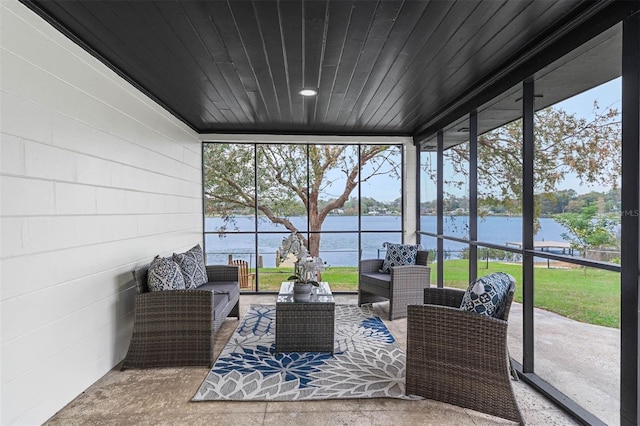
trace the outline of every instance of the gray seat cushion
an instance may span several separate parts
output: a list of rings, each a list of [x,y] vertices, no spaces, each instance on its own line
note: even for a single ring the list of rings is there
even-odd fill
[[[196,289],[199,290],[208,290],[214,292],[214,314],[216,319],[220,318],[224,309],[230,300],[236,300],[239,296],[239,287],[237,282],[234,281],[230,282],[210,282],[203,284]]]
[[[216,282],[209,282],[201,285],[196,289],[201,290],[210,290],[216,293],[220,293],[229,294],[230,299],[235,296],[239,296],[239,286],[237,281],[218,281]]]
[[[385,288],[389,289],[391,279],[391,275],[387,273],[371,272],[369,273],[362,273],[361,276],[366,277],[368,285],[374,285]]]
[[[229,302],[229,294],[225,293],[214,293],[214,319],[218,319],[223,315],[223,311]]]

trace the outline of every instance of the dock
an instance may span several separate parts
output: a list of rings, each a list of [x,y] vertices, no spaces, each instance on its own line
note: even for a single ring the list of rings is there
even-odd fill
[[[534,241],[534,249],[538,249],[542,251],[546,251],[548,252],[553,249],[561,249],[563,254],[568,254],[573,256],[574,250],[570,243],[565,242],[553,241]],[[522,242],[506,242],[505,245],[517,247],[521,249],[522,247]]]

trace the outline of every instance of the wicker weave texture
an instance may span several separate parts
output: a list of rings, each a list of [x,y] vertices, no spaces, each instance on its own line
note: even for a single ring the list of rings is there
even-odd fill
[[[230,300],[217,318],[214,311],[214,293],[209,290],[195,290],[149,291],[135,295],[135,305],[134,327],[130,345],[122,368],[141,368],[183,366],[210,366],[213,361],[213,340],[216,332],[228,315],[239,317],[239,294],[230,295]],[[237,267],[207,268],[209,280],[228,281],[237,280]],[[133,274],[138,291],[146,283],[148,266],[134,270]]]
[[[276,344],[276,352],[334,352],[335,330],[335,303],[330,296],[330,301],[312,302],[279,301],[287,298],[280,298],[276,305],[276,328],[275,332]],[[331,294],[328,286],[326,286],[327,291]],[[284,282],[281,291],[285,287]]]
[[[460,307],[465,292],[458,289],[442,288],[428,288],[424,290],[424,304],[429,305],[435,305],[448,306],[458,308]]]
[[[377,271],[382,267],[383,259],[365,259],[360,261],[359,285],[358,292],[358,304],[372,303],[384,300],[390,300],[389,315],[390,320],[407,316],[407,305],[423,304],[423,291],[430,286],[430,267],[426,266],[428,259],[428,252],[419,250],[415,265],[398,266],[391,268],[391,274],[381,274]]]
[[[486,413],[521,423],[523,420],[514,395],[510,377],[509,361],[507,345],[507,321],[460,310],[459,305],[463,291],[446,289],[431,289],[427,292],[432,302],[439,297],[436,293],[442,293],[440,299],[446,306],[439,306],[435,304],[409,306],[407,324],[407,347],[406,390],[407,394],[418,395]]]
[[[207,265],[206,268],[208,280],[209,282],[230,281],[239,281],[238,270],[238,266],[224,265]]]
[[[123,368],[157,367],[185,365],[207,365],[211,363],[213,355],[210,343],[213,338],[213,293],[209,291],[188,290],[176,291],[150,292],[136,296],[134,332]]]

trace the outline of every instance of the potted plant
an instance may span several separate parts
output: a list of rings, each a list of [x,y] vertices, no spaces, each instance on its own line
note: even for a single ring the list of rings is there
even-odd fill
[[[294,299],[296,294],[306,295],[310,295],[313,286],[319,286],[318,279],[318,273],[324,270],[324,263],[321,258],[308,255],[308,251],[296,233],[294,231],[284,239],[278,253],[280,261],[284,261],[289,254],[293,254],[297,259],[294,264],[294,274],[288,277],[288,280],[293,281],[294,285]]]

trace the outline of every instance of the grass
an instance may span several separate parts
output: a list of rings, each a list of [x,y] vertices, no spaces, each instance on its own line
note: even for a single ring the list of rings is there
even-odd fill
[[[334,291],[357,291],[357,284],[358,280],[356,267],[331,267],[322,272],[322,280],[331,283],[331,289]],[[282,282],[287,280],[288,277],[293,273],[293,269],[277,268],[262,268],[260,271],[260,289],[266,291],[278,291]]]
[[[572,268],[547,268],[545,263],[544,267],[536,268],[534,275],[535,280],[534,299],[535,306],[581,322],[616,328],[620,327],[620,281],[619,273],[596,269]],[[330,267],[322,273],[322,279],[330,283],[333,291],[357,291],[357,267]],[[466,289],[468,285],[468,260],[450,260],[444,262],[444,286]],[[484,263],[479,264],[478,275],[482,276],[493,272],[502,271],[510,274],[516,278],[518,284],[515,296],[516,302],[522,302],[522,268],[520,264],[490,262],[487,269]],[[275,268],[261,268],[260,273],[260,289],[266,291],[279,291],[281,281],[285,281],[292,271]],[[434,264],[431,271],[432,286],[436,284],[436,269]]]
[[[609,327],[620,328],[620,280],[619,273],[596,269],[575,267],[567,268],[547,268],[545,263],[543,267],[535,267],[534,278],[535,282],[534,293],[534,303],[536,307],[557,313],[568,318],[587,323]],[[467,289],[468,284],[468,260],[451,260],[445,262],[444,266],[445,286]],[[515,298],[516,302],[522,302],[522,268],[520,264],[490,262],[487,270],[484,264],[479,265],[478,274],[480,276],[493,272],[502,271],[510,274],[515,277],[519,285],[516,290]],[[432,268],[431,281],[435,282],[435,268]]]

